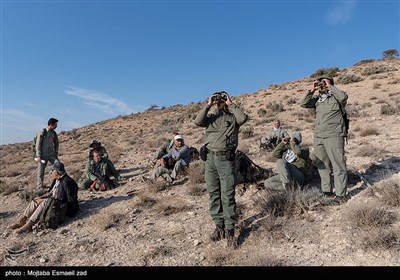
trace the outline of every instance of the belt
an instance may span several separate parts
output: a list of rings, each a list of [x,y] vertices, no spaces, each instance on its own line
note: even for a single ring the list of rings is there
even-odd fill
[[[210,153],[216,156],[225,156],[227,155],[227,151],[213,151],[209,150]]]

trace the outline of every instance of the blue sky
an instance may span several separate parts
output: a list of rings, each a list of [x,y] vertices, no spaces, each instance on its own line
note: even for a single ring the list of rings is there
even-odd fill
[[[46,126],[49,118],[54,117],[59,120],[57,132],[66,131],[118,116],[145,111],[149,106],[156,105],[160,107],[203,101],[215,91],[224,90],[234,96],[257,91],[270,85],[305,78],[321,68],[333,67],[346,68],[364,59],[381,59],[384,50],[400,48],[400,0],[378,1],[212,1],[82,1],[78,0],[58,1],[0,0],[1,26],[1,95],[0,144],[31,141],[38,130]]]

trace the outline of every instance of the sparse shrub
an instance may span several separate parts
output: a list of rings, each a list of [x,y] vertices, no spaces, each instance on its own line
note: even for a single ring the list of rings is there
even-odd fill
[[[355,206],[348,211],[348,215],[349,221],[358,227],[367,228],[374,228],[386,226],[393,224],[397,218],[396,214],[388,211],[375,203],[370,203],[368,204],[364,204]]]
[[[363,157],[372,156],[376,156],[381,155],[386,153],[388,152],[384,149],[376,147],[367,143],[366,145],[359,147],[357,154],[359,156]]]
[[[375,59],[364,59],[366,60],[361,60],[361,61],[353,65],[355,66],[365,64],[367,64],[375,61]]]
[[[204,162],[202,161],[198,161],[196,162],[191,164],[187,172],[188,174],[190,184],[193,185],[201,184],[205,183],[204,176]]]
[[[375,82],[373,85],[373,89],[379,89],[381,86],[382,85],[378,82]]]
[[[155,205],[158,202],[155,199],[145,194],[141,194],[137,197],[139,198],[139,202],[138,200],[135,205],[139,207],[149,208]]]
[[[275,102],[272,102],[268,103],[266,107],[268,108],[266,109],[269,109],[274,112],[279,112],[284,111],[284,107],[282,103],[281,102],[279,103]]]
[[[109,213],[107,209],[96,215],[91,217],[90,222],[95,226],[104,231],[114,226],[120,222],[123,219],[124,215],[120,213],[116,213],[110,212]]]
[[[367,232],[362,240],[362,247],[365,249],[390,249],[399,250],[400,246],[400,235],[397,231],[383,228],[384,229],[370,230]]]
[[[379,192],[381,196],[380,198],[382,202],[390,206],[399,207],[400,205],[400,186],[399,182],[393,179],[394,180],[389,180],[382,182],[381,188],[379,188],[378,192]]]
[[[309,77],[312,78],[317,78],[321,76],[329,76],[333,77],[336,76],[336,75],[339,70],[339,68],[337,67],[332,67],[330,68],[325,68],[319,69]]]
[[[394,115],[398,113],[399,111],[399,109],[388,104],[383,104],[381,107],[380,111],[381,115]]]
[[[187,211],[191,209],[191,207],[190,207],[183,202],[184,201],[174,199],[171,204],[167,201],[163,201],[162,203],[157,204],[156,208],[155,209],[156,212],[165,216],[167,216],[185,211]]]
[[[262,210],[269,214],[277,216],[287,216],[298,215],[302,214],[309,209],[310,205],[314,204],[316,201],[316,197],[314,192],[310,190],[301,190],[297,188],[293,188],[286,191],[281,192],[277,192],[266,190],[260,195],[256,204],[260,206]]]
[[[370,75],[382,73],[388,71],[386,67],[384,66],[378,65],[380,66],[375,66],[364,68],[361,73],[363,75],[368,76]]]
[[[340,84],[347,84],[357,82],[359,82],[363,80],[362,78],[357,76],[353,74],[345,74],[347,75],[342,75],[337,78],[337,82]]]
[[[288,105],[295,104],[297,103],[297,99],[293,97],[290,97],[287,102]]]
[[[244,128],[242,132],[243,138],[249,138],[253,136],[254,136],[254,130],[252,126]]]
[[[257,115],[260,117],[264,117],[267,113],[268,112],[264,109],[262,108],[257,111]]]
[[[364,129],[360,132],[360,136],[364,137],[366,136],[375,135],[379,135],[378,129],[374,127],[368,127]]]

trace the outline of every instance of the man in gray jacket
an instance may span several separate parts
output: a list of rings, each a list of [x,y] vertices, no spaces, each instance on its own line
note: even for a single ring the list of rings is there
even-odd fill
[[[36,139],[36,143],[35,148],[36,148],[35,155],[35,160],[38,164],[37,175],[37,187],[39,190],[44,188],[43,182],[45,169],[49,160],[53,166],[58,160],[59,141],[58,136],[55,130],[57,127],[58,120],[54,118],[50,118],[48,121],[48,126],[37,133]]]
[[[209,196],[209,208],[210,214],[216,226],[215,230],[210,236],[211,241],[219,241],[227,236],[227,244],[228,248],[236,248],[237,244],[234,235],[234,227],[237,222],[236,210],[235,191],[236,182],[235,173],[235,154],[238,144],[238,137],[239,127],[247,121],[248,117],[237,104],[233,104],[229,95],[224,91],[214,93],[209,99],[206,105],[197,115],[195,121],[196,126],[205,127],[205,146],[208,151],[205,163],[205,179]],[[209,110],[214,105],[218,106],[216,112],[208,115]]]
[[[315,81],[311,90],[310,89],[301,102],[301,107],[308,108],[315,108],[316,112],[314,135],[314,151],[316,159],[316,163],[321,180],[321,188],[323,193],[328,197],[333,198],[335,202],[340,203],[344,202],[348,199],[347,194],[347,183],[348,179],[345,154],[345,138],[347,135],[345,121],[343,117],[341,106],[344,108],[347,102],[348,95],[334,86],[334,81],[332,77],[326,76],[322,76]],[[332,168],[334,181],[335,182],[331,182],[331,178]],[[313,94],[318,90],[318,95]],[[333,193],[333,187],[334,185],[335,195]]]

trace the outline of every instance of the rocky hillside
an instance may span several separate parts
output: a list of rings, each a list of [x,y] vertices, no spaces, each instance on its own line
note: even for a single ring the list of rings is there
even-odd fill
[[[29,142],[1,146],[0,191],[0,264],[4,266],[282,266],[400,266],[400,140],[400,59],[373,60],[367,59],[345,69],[318,69],[308,77],[280,84],[275,84],[255,92],[233,97],[233,101],[241,106],[250,117],[249,121],[241,127],[239,150],[245,152],[257,165],[275,171],[275,161],[269,153],[259,150],[258,140],[271,130],[274,118],[278,117],[289,132],[301,130],[304,143],[312,148],[313,112],[299,106],[299,102],[322,70],[332,72],[337,86],[349,94],[347,108],[350,118],[350,133],[346,150],[349,175],[349,191],[351,199],[343,205],[328,205],[318,191],[320,178],[314,178],[306,190],[281,196],[258,190],[255,184],[237,185],[237,197],[239,222],[236,231],[239,247],[236,251],[227,249],[225,240],[213,243],[207,237],[215,229],[208,212],[208,197],[203,180],[197,176],[201,169],[201,161],[193,162],[189,173],[180,184],[168,185],[161,181],[154,185],[146,185],[140,178],[151,171],[151,161],[158,147],[178,131],[185,137],[186,145],[201,148],[204,130],[194,125],[194,117],[205,102],[161,108],[151,108],[145,112],[122,116],[70,131],[59,132],[60,144],[60,159],[65,165],[68,173],[77,180],[83,175],[89,142],[93,139],[100,140],[110,153],[110,158],[125,179],[121,186],[111,191],[101,192],[79,191],[81,210],[77,217],[68,220],[56,230],[37,228],[31,233],[18,236],[6,228],[28,204],[26,198],[35,185],[36,165],[31,155]],[[271,201],[275,201],[275,211],[271,210]],[[46,174],[46,184],[51,182]]]

